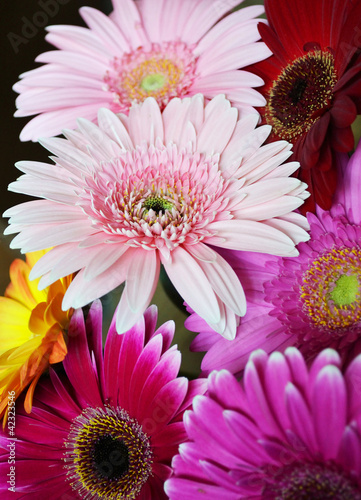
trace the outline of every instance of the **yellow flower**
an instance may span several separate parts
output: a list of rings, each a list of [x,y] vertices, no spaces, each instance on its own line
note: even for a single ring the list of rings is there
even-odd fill
[[[32,252],[26,255],[26,262],[19,259],[14,260],[10,267],[10,278],[11,282],[6,289],[4,297],[0,297],[0,418],[4,416],[4,426],[7,420],[8,400],[8,393],[14,390],[16,399],[24,389],[29,385],[24,403],[25,411],[31,412],[34,389],[42,373],[48,368],[49,364],[61,362],[67,354],[66,339],[66,332],[73,310],[62,311],[61,305],[64,294],[72,281],[73,275],[61,279],[42,291],[38,290],[39,279],[29,281],[29,273],[35,264],[47,251]]]

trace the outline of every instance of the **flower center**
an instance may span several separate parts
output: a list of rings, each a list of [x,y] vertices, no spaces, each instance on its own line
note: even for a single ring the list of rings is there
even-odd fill
[[[129,452],[127,447],[124,442],[110,435],[103,435],[94,443],[93,450],[93,464],[94,466],[101,476],[110,479],[118,479],[129,470]]]
[[[315,325],[322,329],[332,330],[348,328],[361,320],[361,249],[357,247],[352,248],[346,247],[334,248],[330,251],[325,253],[313,262],[303,276],[301,290],[301,301],[303,305],[303,309]]]
[[[149,438],[135,419],[130,418],[126,411],[120,408],[106,407],[104,408],[87,408],[74,420],[65,445],[67,449],[64,458],[67,470],[67,477],[73,488],[81,498],[92,500],[103,498],[120,500],[137,498],[143,486],[152,472],[153,455]]]
[[[143,89],[147,92],[157,91],[158,90],[164,87],[166,80],[165,76],[162,74],[150,74],[146,76],[145,76],[141,82],[140,86]]]
[[[334,64],[334,56],[330,53],[317,50],[295,60],[284,69],[269,92],[268,102],[265,111],[266,122],[273,126],[273,132],[280,138],[291,142],[306,133],[331,103],[333,88],[337,81],[337,76]]]
[[[112,92],[114,100],[113,105],[113,112],[126,112],[133,103],[143,102],[149,95],[156,99],[162,110],[171,98],[185,96],[196,77],[196,58],[193,54],[193,46],[189,47],[184,42],[164,42],[160,44],[152,44],[149,50],[141,47],[131,53],[125,54],[121,59],[115,58],[112,62],[110,68],[104,76],[105,90]]]
[[[97,173],[86,181],[88,185],[79,195],[82,200],[81,205],[92,221],[94,228],[105,232],[118,240],[126,241],[129,246],[164,250],[168,252],[183,243],[201,241],[211,233],[205,228],[216,216],[218,208],[225,202],[223,194],[228,185],[219,169],[219,156],[206,158],[198,153],[177,152],[177,148],[173,144],[167,148],[163,146],[157,148],[153,146],[140,148],[114,160],[113,164],[107,164],[106,171]]]
[[[142,206],[148,210],[152,210],[156,213],[165,213],[166,210],[171,210],[174,205],[172,205],[174,204],[166,199],[165,199],[158,196],[151,196],[145,200]]]
[[[336,500],[361,500],[361,491],[354,482],[336,469],[336,468],[313,464],[303,464],[299,465],[285,467],[278,471],[272,478],[273,484],[268,484],[263,493],[262,498],[270,500],[300,500],[304,499],[321,500],[331,499]]]
[[[360,290],[359,281],[357,276],[353,274],[349,275],[343,275],[336,281],[334,289],[330,293],[330,297],[333,301],[336,307],[340,308],[343,306],[349,306],[356,301],[360,294]]]

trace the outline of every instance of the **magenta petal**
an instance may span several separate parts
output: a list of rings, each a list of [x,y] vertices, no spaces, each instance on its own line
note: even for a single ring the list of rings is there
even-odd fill
[[[169,349],[173,340],[174,335],[175,331],[175,324],[173,320],[170,320],[160,326],[153,334],[154,336],[160,334],[162,335],[163,339],[163,347],[162,354],[167,350]]]
[[[287,362],[282,354],[277,352],[275,352],[270,355],[267,366],[265,376],[265,382],[268,398],[271,404],[273,411],[277,418],[281,428],[288,428],[290,424],[285,405],[285,399],[284,394],[285,388],[291,378],[290,370],[289,370]]]
[[[300,392],[294,384],[290,383],[286,387],[285,393],[286,399],[286,405],[290,421],[292,425],[292,428],[296,434],[308,448],[315,457],[319,449],[315,434],[312,416],[310,411],[304,398]]]
[[[187,441],[187,435],[184,426],[183,422],[175,422],[168,425],[156,433],[152,434],[152,444],[155,450],[155,452],[159,460],[160,459],[171,458],[168,454],[167,457],[163,456],[163,449],[167,450],[167,447],[173,446],[171,447],[177,446],[183,442]]]
[[[315,380],[322,369],[326,366],[331,365],[335,365],[336,367],[340,367],[341,362],[340,358],[338,354],[335,350],[331,349],[325,349],[318,355],[312,364],[309,373],[309,388],[312,388]]]
[[[345,379],[348,391],[349,405],[349,413],[348,417],[350,421],[357,417],[361,412],[361,355],[358,355],[350,364],[347,369],[345,375]]]
[[[66,432],[53,426],[51,420],[47,425],[43,422],[38,422],[28,416],[18,415],[16,424],[19,429],[18,435],[20,435],[23,440],[31,442],[36,434],[38,444],[40,444],[57,447],[61,443],[67,438],[68,432]]]
[[[359,477],[361,470],[361,440],[360,436],[356,430],[352,426],[347,426],[344,431],[340,444],[339,453],[337,458],[337,462],[341,464],[344,470],[350,471]]]
[[[337,456],[341,440],[346,424],[346,387],[341,373],[337,367],[330,365],[324,367],[318,374],[314,384],[312,399],[312,410],[314,417],[316,435],[320,450],[325,460],[333,459]]]
[[[247,411],[249,407],[245,394],[237,380],[229,371],[225,370],[218,371],[220,372],[215,371],[210,374],[208,378],[209,390],[212,395],[223,407],[243,411],[243,410]]]
[[[264,426],[264,432],[282,438],[283,433],[274,417],[270,407],[260,378],[253,361],[249,361],[245,368],[244,380],[245,390],[250,408],[252,412],[253,418]]]
[[[145,326],[145,343],[148,343],[151,338],[156,335],[156,327],[158,316],[158,310],[156,306],[154,305],[150,305],[143,314]]]
[[[176,478],[172,478],[165,482],[165,490],[170,499],[171,500],[176,500],[180,498],[184,500],[194,500],[206,498],[210,500],[218,500],[224,496],[224,487],[211,485],[204,482],[190,481],[186,479]],[[227,500],[239,500],[239,493],[234,493],[227,491]]]
[[[179,371],[180,363],[180,352],[169,350],[162,357],[160,361],[149,376],[143,387],[141,392],[138,397],[139,399],[139,408],[143,408],[143,411],[148,407],[162,387],[168,382],[176,377]]]
[[[117,387],[112,384],[117,391],[117,395],[115,400],[121,407],[128,408],[129,402],[129,398],[134,396],[129,394],[129,384],[136,362],[140,355],[144,346],[144,321],[142,317],[135,326],[123,335],[124,338],[119,351],[114,353],[114,357],[117,357],[117,362],[113,357],[115,364],[112,368],[117,381]]]
[[[101,406],[102,402],[97,375],[91,360],[88,346],[83,313],[81,309],[77,309],[73,315],[69,327],[68,334],[69,340],[68,349],[68,353],[64,360],[64,366],[71,382],[77,390],[79,397],[94,407]]]
[[[188,380],[182,376],[165,384],[147,407],[145,417],[145,409],[142,405],[142,401],[140,399],[139,409],[137,413],[140,422],[146,432],[150,434],[154,432],[158,432],[172,420],[178,412],[186,394],[188,386]]]

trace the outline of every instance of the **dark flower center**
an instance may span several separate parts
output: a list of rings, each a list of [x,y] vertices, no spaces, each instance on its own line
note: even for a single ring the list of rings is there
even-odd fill
[[[330,53],[317,50],[295,60],[285,68],[274,83],[269,93],[265,114],[266,122],[273,126],[273,132],[281,138],[292,142],[309,130],[330,105],[332,100],[332,90],[337,81],[337,76],[334,65],[334,56]]]
[[[329,499],[338,500],[361,500],[361,492],[357,484],[340,471],[333,466],[327,467],[323,465],[311,464],[297,464],[299,465],[285,467],[278,471],[272,478],[272,484],[267,485],[263,492],[262,498],[269,500],[325,500]]]
[[[129,454],[128,449],[124,442],[110,435],[103,435],[94,443],[93,452],[92,450],[94,468],[104,477],[112,480],[118,479],[129,470]]]
[[[65,465],[67,469],[67,478],[80,498],[84,498],[88,500],[97,500],[103,498],[109,500],[133,500],[137,498],[152,472],[153,454],[149,438],[143,431],[141,426],[122,409],[105,406],[104,408],[87,408],[74,420],[66,442]]]

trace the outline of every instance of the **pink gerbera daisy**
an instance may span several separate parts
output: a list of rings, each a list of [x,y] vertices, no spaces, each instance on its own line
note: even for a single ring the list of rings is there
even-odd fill
[[[246,366],[243,383],[239,383],[228,371],[212,372],[209,378],[209,390],[206,396],[197,396],[193,403],[193,410],[185,413],[184,422],[190,441],[180,445],[179,455],[173,459],[174,476],[165,483],[165,489],[171,500],[221,499],[236,500],[243,499],[286,500],[361,500],[361,407],[360,400],[361,356],[355,359],[343,375],[340,369],[340,359],[337,353],[330,349],[324,350],[317,358],[308,372],[301,353],[295,348],[288,348],[283,356],[277,351],[268,357],[264,351],[255,351]]]
[[[155,330],[157,315],[155,306],[148,309],[140,321],[128,332],[121,336],[117,335],[114,320],[110,327],[103,356],[102,351],[102,312],[100,300],[91,305],[85,324],[82,310],[75,311],[70,324],[68,351],[64,366],[67,377],[58,376],[53,369],[50,373],[51,377],[39,383],[31,415],[27,415],[19,406],[16,410],[16,486],[17,498],[38,499],[121,499],[162,500],[167,498],[163,490],[163,482],[171,473],[170,462],[177,450],[178,444],[186,439],[182,415],[196,394],[204,393],[207,381],[199,379],[189,382],[185,377],[177,378],[181,356],[176,347],[170,347],[174,332],[174,322],[168,322]],[[7,456],[0,457],[0,469],[3,479],[9,471],[9,443],[14,442],[13,437],[2,435],[1,447],[8,450]],[[3,496],[8,490],[8,484],[2,480],[0,487]]]
[[[162,110],[173,97],[185,97],[201,92],[209,99],[222,92],[245,114],[255,113],[253,106],[263,106],[266,100],[252,88],[264,84],[260,77],[239,69],[270,56],[271,52],[260,39],[256,25],[262,20],[256,17],[264,12],[263,6],[254,6],[242,9],[222,19],[234,7],[243,0],[143,0],[136,2],[132,0],[114,0],[114,10],[109,17],[97,10],[89,7],[80,8],[80,13],[89,28],[70,26],[51,26],[45,39],[60,50],[47,52],[38,56],[35,61],[48,64],[21,75],[22,79],[13,88],[18,92],[16,116],[38,115],[27,124],[20,135],[21,140],[34,140],[60,134],[65,127],[76,128],[76,118],[82,117],[95,121],[99,107],[106,107],[115,112],[127,113],[132,104],[142,102],[149,96],[155,97]]]
[[[293,162],[279,165],[291,155],[289,143],[283,141],[261,146],[271,130],[269,126],[255,128],[258,120],[254,114],[237,121],[237,111],[221,94],[205,106],[201,94],[184,100],[173,99],[162,113],[153,97],[131,108],[129,116],[118,116],[103,108],[98,115],[99,126],[83,119],[78,121],[79,131],[63,131],[68,139],[52,138],[41,142],[56,155],[55,166],[36,162],[20,162],[18,168],[27,173],[9,186],[11,190],[45,198],[47,200],[31,201],[8,210],[5,215],[11,217],[8,232],[20,232],[10,245],[25,252],[55,246],[33,269],[31,277],[44,275],[39,286],[47,286],[60,277],[80,270],[63,299],[63,309],[78,308],[105,294],[126,280],[117,315],[117,326],[119,333],[128,330],[142,314],[152,297],[157,284],[161,262],[179,294],[216,330],[229,338],[235,337],[236,317],[245,314],[246,303],[241,285],[230,265],[209,246],[266,252],[287,256],[298,255],[295,244],[308,239],[306,218],[291,212],[301,205],[308,195],[305,184],[289,175],[298,168],[298,163]]]
[[[256,348],[261,348],[268,352],[283,350],[289,345],[296,345],[307,359],[311,359],[325,347],[336,348],[345,362],[361,352],[361,207],[360,199],[361,179],[360,163],[361,159],[361,142],[350,160],[347,155],[339,157],[339,176],[342,181],[338,187],[332,209],[326,212],[317,207],[317,215],[308,214],[311,240],[298,244],[299,254],[297,258],[282,258],[248,252],[223,252],[222,254],[232,266],[244,286],[248,307],[247,314],[239,327],[235,340],[231,344],[218,336],[194,313],[186,322],[189,329],[200,333],[193,343],[192,349],[208,351],[201,366],[207,372],[213,369],[226,368],[236,374],[243,369],[249,353]]]

